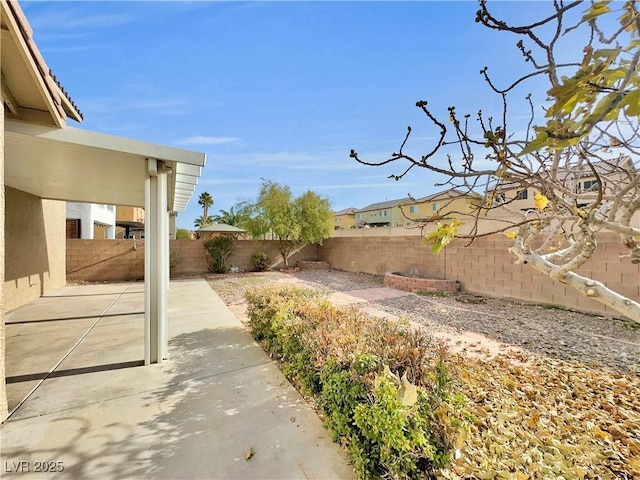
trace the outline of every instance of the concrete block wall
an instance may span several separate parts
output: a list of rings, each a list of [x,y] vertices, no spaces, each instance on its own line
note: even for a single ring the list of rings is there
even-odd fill
[[[445,279],[445,265],[446,259],[444,255],[433,256],[427,247],[423,246],[421,237],[414,236],[394,237],[374,236],[376,237],[337,237],[325,240],[319,250],[319,260],[329,262],[333,268],[340,270],[383,275],[388,272],[398,271],[404,273],[419,274],[423,276],[438,279]]]
[[[144,280],[144,239],[89,240],[66,239],[66,278],[68,282],[114,282]],[[170,240],[170,248],[171,276],[175,278],[201,275],[208,272],[208,268],[204,245],[205,240]],[[251,256],[255,251],[266,251],[272,259],[272,268],[281,268],[283,264],[275,242],[271,241],[260,241],[238,240],[229,263],[245,271],[252,271]],[[309,245],[289,257],[289,265],[294,266],[298,260],[316,260],[317,245]]]
[[[437,256],[432,255],[428,247],[422,245],[420,237],[372,237],[333,238],[326,241],[320,249],[319,259],[330,262],[332,267],[340,270],[369,273],[382,275],[387,272],[415,273],[429,278],[459,280],[463,290],[478,294],[560,306],[587,312],[612,315],[620,315],[605,306],[583,296],[573,289],[551,279],[526,265],[514,264],[515,258],[507,252],[513,241],[501,235],[494,235],[476,240],[471,246],[465,247],[466,241],[456,240]],[[604,234],[599,237],[597,254],[577,272],[603,282],[616,291],[635,300],[640,300],[640,265],[633,265],[623,256],[626,252],[615,234]]]
[[[204,240],[170,240],[170,251],[171,277],[174,278],[187,277],[201,275],[208,272],[206,254],[204,248]]]
[[[269,240],[236,240],[234,253],[231,259],[230,264],[239,268],[244,271],[252,271],[251,256],[257,251],[264,251],[269,255],[272,261],[271,268],[280,268],[285,267],[277,247],[277,242]],[[290,267],[294,267],[297,261],[316,261],[318,253],[318,245],[307,245],[289,257],[288,264]]]
[[[105,240],[66,239],[66,258],[67,282],[113,282],[142,280],[144,276],[144,241],[127,239]]]

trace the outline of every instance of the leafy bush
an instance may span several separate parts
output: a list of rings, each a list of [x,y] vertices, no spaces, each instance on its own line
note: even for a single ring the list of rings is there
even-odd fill
[[[269,269],[271,265],[271,258],[266,252],[262,251],[257,251],[252,254],[251,258],[251,262],[253,266],[256,271],[265,271]]]
[[[354,310],[332,307],[313,291],[282,287],[248,293],[251,329],[269,352],[280,360],[289,376],[302,390],[315,395],[327,426],[333,437],[349,451],[360,478],[429,479],[436,478],[464,480],[513,478],[517,480],[622,478],[640,478],[640,380],[637,375],[590,368],[584,365],[539,357],[529,357],[519,352],[486,360],[465,355],[445,356],[440,346],[404,324],[372,319]]]
[[[421,331],[411,329],[408,323],[374,319],[356,310],[334,307],[314,291],[290,287],[270,287],[247,292],[249,324],[254,336],[270,354],[281,362],[284,373],[304,392],[315,396],[324,414],[325,422],[334,439],[348,448],[360,478],[431,478],[436,468],[446,464],[460,425],[452,414],[456,400],[449,395],[449,374],[446,368],[443,347]]]
[[[207,240],[204,244],[207,256],[209,270],[215,273],[225,273],[229,272],[228,261],[233,253],[234,247],[234,241],[233,237],[226,235],[219,235]]]

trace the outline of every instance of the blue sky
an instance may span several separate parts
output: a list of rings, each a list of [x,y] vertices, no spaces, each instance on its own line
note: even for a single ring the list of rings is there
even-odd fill
[[[459,112],[496,114],[497,101],[480,78],[479,70],[486,65],[496,74],[513,78],[522,68],[514,37],[489,31],[474,22],[476,2],[207,2],[203,1],[127,2],[66,2],[22,1],[22,6],[34,30],[34,37],[47,62],[86,117],[79,127],[207,153],[207,164],[188,209],[178,216],[178,227],[190,228],[201,211],[196,199],[205,190],[216,200],[211,212],[227,209],[237,201],[255,199],[262,177],[288,184],[296,195],[311,189],[329,198],[335,211],[412,194],[416,198],[439,190],[434,185],[440,179],[425,171],[416,171],[397,183],[386,176],[402,171],[401,166],[382,168],[363,167],[348,157],[351,147],[367,160],[381,160],[399,148],[408,124],[414,126],[414,137],[407,151],[417,154],[426,150],[437,131],[430,129],[414,103],[422,99],[445,118],[448,105],[456,105]],[[496,8],[512,19],[535,19],[550,6],[536,1],[497,3]]]

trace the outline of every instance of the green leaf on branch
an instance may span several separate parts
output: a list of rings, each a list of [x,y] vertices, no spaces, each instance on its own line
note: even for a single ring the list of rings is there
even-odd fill
[[[626,105],[625,113],[629,116],[640,116],[640,90],[635,90],[625,95],[624,99],[621,103]]]
[[[426,234],[423,240],[423,244],[431,244],[432,253],[436,255],[455,238],[459,226],[465,224],[456,219],[454,219],[447,223],[436,222],[436,226],[439,227],[434,231]]]
[[[603,14],[610,12],[612,10],[608,7],[609,1],[600,1],[594,3],[585,13],[582,18],[582,22],[587,22]]]

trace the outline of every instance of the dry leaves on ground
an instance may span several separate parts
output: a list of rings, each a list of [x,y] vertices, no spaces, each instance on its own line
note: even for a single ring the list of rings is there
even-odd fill
[[[517,479],[640,479],[640,379],[635,376],[589,368],[580,364],[547,359],[534,358],[531,365],[517,365],[509,356],[502,356],[488,362],[457,355],[453,360],[457,389],[469,400],[461,411],[449,413],[467,419],[468,427],[458,440],[455,466],[442,473],[442,478]]]

